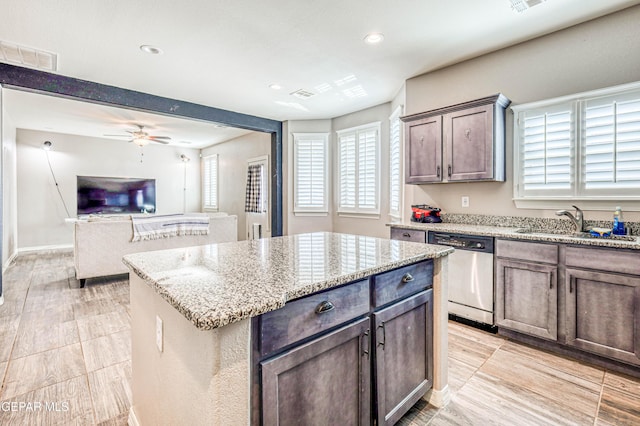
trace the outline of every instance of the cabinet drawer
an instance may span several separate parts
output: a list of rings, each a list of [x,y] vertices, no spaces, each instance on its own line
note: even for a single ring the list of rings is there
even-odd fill
[[[496,240],[495,253],[497,257],[517,259],[534,262],[541,262],[554,264],[558,264],[558,246],[553,244],[547,244],[526,242],[506,240]]]
[[[348,285],[308,296],[289,302],[283,308],[261,315],[260,336],[261,340],[260,349],[261,356],[271,353],[283,347],[331,328],[369,312],[369,280],[363,280]],[[322,313],[321,306],[324,306],[326,310]]]
[[[615,272],[636,275],[640,275],[640,251],[628,252],[616,249],[587,248],[573,247],[566,247],[565,262],[567,267],[574,267],[586,269],[594,269],[611,272]]]
[[[391,271],[377,275],[373,277],[373,306],[376,307],[382,306],[394,301],[415,293],[432,286],[433,282],[433,261],[429,260],[419,263],[410,265]]]
[[[397,228],[391,228],[390,235],[390,239],[395,240],[400,240],[414,242],[426,243],[426,231],[414,230],[405,229]]]

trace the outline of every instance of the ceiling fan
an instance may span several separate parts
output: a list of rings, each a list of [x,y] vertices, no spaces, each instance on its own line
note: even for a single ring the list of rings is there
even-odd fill
[[[104,136],[123,137],[130,137],[129,143],[130,141],[141,147],[146,145],[151,142],[154,142],[164,144],[169,144],[171,138],[167,136],[160,136],[150,135],[148,132],[144,131],[144,125],[136,124],[139,130],[125,130],[131,135],[106,135]]]

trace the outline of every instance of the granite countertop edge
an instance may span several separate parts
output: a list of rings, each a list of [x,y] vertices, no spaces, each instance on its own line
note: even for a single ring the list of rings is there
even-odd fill
[[[404,258],[400,260],[378,265],[355,272],[342,275],[326,280],[311,283],[303,287],[297,288],[293,291],[283,291],[280,296],[267,299],[258,304],[254,300],[233,310],[209,312],[207,315],[197,316],[197,308],[191,307],[186,303],[173,297],[162,284],[124,257],[122,262],[128,267],[161,297],[197,328],[203,331],[212,330],[282,308],[289,301],[315,293],[350,283],[370,276],[399,268],[411,264],[426,260],[440,258],[448,255],[455,250],[447,246],[432,246],[432,251]]]
[[[567,235],[540,232],[530,233],[525,233],[517,232],[523,227],[506,227],[487,225],[482,225],[451,223],[444,222],[440,223],[430,223],[405,222],[401,223],[388,223],[387,227],[413,230],[464,233],[475,235],[521,240],[536,242],[552,242],[566,244],[629,249],[640,250],[640,237],[635,237],[635,241],[628,241],[603,238],[575,237]]]

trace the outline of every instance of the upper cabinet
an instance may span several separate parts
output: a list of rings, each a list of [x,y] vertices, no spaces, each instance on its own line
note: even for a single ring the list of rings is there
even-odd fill
[[[493,96],[421,113],[402,117],[405,124],[405,182],[411,184],[450,182],[491,181],[505,181],[505,119],[506,109],[510,102],[503,94]]]

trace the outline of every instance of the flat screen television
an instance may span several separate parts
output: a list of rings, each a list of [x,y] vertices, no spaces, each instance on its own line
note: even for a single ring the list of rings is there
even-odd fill
[[[156,196],[155,179],[110,177],[77,176],[77,215],[102,214],[152,213],[156,211]]]

